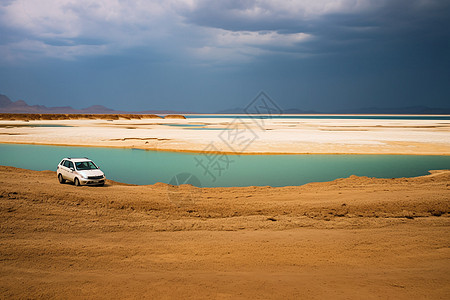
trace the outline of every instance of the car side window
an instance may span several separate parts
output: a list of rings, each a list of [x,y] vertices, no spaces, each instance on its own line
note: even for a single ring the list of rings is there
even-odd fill
[[[65,160],[67,161],[64,161],[64,165],[65,167],[69,167],[69,161]]]
[[[66,160],[62,160],[64,161],[61,161],[60,165],[63,166],[65,166]]]
[[[69,160],[69,168],[73,168],[74,170],[74,165],[72,161],[71,163]]]

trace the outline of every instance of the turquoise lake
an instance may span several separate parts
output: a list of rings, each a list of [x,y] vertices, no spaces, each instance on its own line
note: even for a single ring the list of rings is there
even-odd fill
[[[429,174],[427,170],[438,169],[450,169],[450,156],[381,155],[236,155],[208,156],[200,154],[150,151],[127,149],[83,147],[44,146],[36,145],[0,144],[0,165],[4,165],[37,170],[54,170],[63,157],[87,157],[93,160],[106,174],[107,178],[120,182],[144,185],[159,182],[169,183],[173,177],[181,173],[189,173],[197,177],[202,187],[255,186],[283,186],[300,185],[311,182],[319,182],[328,181],[353,175],[384,178],[399,177],[411,177]]]
[[[343,119],[357,119],[390,120],[450,120],[450,115],[325,115],[327,114],[319,115],[273,115],[269,116],[248,114],[224,115],[197,115],[193,114],[191,115],[185,115],[187,119],[206,118],[240,118],[247,119],[251,118],[274,119],[330,119],[334,120]]]

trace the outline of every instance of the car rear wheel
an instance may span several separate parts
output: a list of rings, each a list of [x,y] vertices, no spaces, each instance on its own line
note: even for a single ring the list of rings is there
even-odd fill
[[[80,183],[78,178],[75,178],[74,182],[75,186],[80,186]]]
[[[65,182],[65,178],[64,180],[61,174],[60,175],[59,173],[58,178],[60,184],[64,184]]]

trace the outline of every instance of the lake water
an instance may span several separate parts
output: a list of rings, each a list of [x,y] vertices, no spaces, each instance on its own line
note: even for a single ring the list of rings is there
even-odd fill
[[[201,154],[150,151],[112,148],[50,146],[5,144],[0,144],[0,165],[5,165],[36,170],[54,170],[63,157],[88,157],[96,162],[105,173],[108,179],[126,183],[141,184],[153,184],[157,182],[169,183],[177,175],[181,173],[193,174],[203,187],[252,186],[281,186],[300,185],[311,182],[328,181],[354,175],[384,178],[399,177],[409,177],[426,175],[428,170],[437,169],[450,169],[450,156],[377,155],[241,155],[206,156]]]
[[[247,119],[252,118],[275,119],[330,119],[334,120],[339,119],[371,119],[378,120],[376,119],[385,120],[450,120],[450,115],[409,115],[275,115],[269,116],[248,114],[238,114],[236,115],[185,115],[187,119],[204,118],[242,118]]]

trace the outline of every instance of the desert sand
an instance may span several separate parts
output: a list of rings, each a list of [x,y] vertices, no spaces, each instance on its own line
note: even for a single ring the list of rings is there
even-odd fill
[[[33,171],[0,166],[0,298],[134,298],[281,299],[446,299],[450,293],[450,171],[433,171],[430,175],[415,178],[379,179],[353,176],[324,183],[313,183],[297,187],[195,188],[191,186],[172,187],[161,183],[149,186],[132,186],[109,181],[105,187],[76,187],[70,184],[59,184],[54,171]]]
[[[351,119],[268,119],[262,120],[226,118],[192,118],[184,119],[170,118],[162,119],[157,116],[131,115],[124,117],[106,115],[101,119],[92,119],[96,116],[83,119],[64,119],[63,115],[60,120],[6,120],[0,120],[0,143],[12,143],[133,148],[164,151],[217,151],[229,153],[263,154],[263,153],[282,154],[405,154],[450,155],[450,120],[425,120]],[[48,126],[63,125],[69,127],[38,127],[43,125]]]
[[[431,171],[430,175],[414,178],[379,179],[353,176],[329,182],[290,187],[197,188],[187,185],[176,187],[161,183],[147,186],[137,186],[108,181],[104,187],[76,187],[71,184],[58,184],[55,172],[27,170],[0,166],[0,298],[101,298],[280,299],[355,299],[446,299],[450,293],[450,170]],[[252,119],[214,118],[160,118],[156,116],[80,116],[72,118],[62,115],[56,119],[45,117],[0,120],[0,143],[14,143],[131,148],[168,151],[216,151],[251,154],[272,153],[300,153],[423,154],[450,155],[450,120],[378,120],[270,119],[261,124]]]

